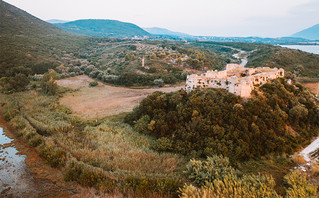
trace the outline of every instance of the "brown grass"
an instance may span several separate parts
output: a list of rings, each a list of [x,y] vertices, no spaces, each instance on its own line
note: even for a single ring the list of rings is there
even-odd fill
[[[306,163],[306,162],[303,156],[301,155],[295,155],[292,160],[297,164],[302,164],[302,165]]]
[[[319,87],[319,82],[315,83],[304,83],[303,85],[309,89],[312,93],[317,94]]]
[[[74,93],[69,93],[59,100],[61,103],[69,107],[72,111],[74,113],[84,118],[94,119],[107,116],[114,115],[124,112],[129,112],[143,99],[155,91],[170,92],[178,90],[185,87],[181,85],[174,87],[153,88],[147,89],[133,89],[129,88],[117,87],[112,86],[103,84],[100,82],[98,86],[94,87],[89,87],[88,84],[94,80],[87,76],[83,75],[60,80],[58,81],[58,85],[76,89],[79,89],[79,91]]]

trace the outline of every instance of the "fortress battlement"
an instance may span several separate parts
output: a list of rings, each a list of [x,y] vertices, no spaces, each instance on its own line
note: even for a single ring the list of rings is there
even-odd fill
[[[229,64],[226,66],[226,70],[220,71],[214,70],[216,71],[211,70],[199,75],[194,74],[192,75],[188,75],[186,81],[186,91],[189,92],[197,88],[220,88],[228,90],[231,93],[238,95],[242,97],[250,97],[251,91],[254,90],[255,86],[262,85],[272,79],[275,79],[280,77],[284,77],[284,69],[272,68],[267,67],[249,68],[244,68],[243,66],[236,64]]]

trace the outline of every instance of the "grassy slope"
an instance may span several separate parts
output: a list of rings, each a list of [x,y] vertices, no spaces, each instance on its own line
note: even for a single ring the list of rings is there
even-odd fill
[[[309,53],[298,50],[284,48],[272,46],[264,46],[256,51],[252,53],[249,57],[249,61],[247,65],[249,67],[265,66],[274,67],[284,68],[285,70],[293,73],[300,77],[319,78],[319,55]]]
[[[1,46],[0,51],[0,74],[4,70],[11,67],[20,65],[24,66],[28,66],[44,62],[55,62],[57,58],[55,55],[60,55],[63,53],[68,53],[73,52],[87,43],[87,39],[83,37],[72,36],[60,30],[52,25],[41,20],[3,1],[0,1],[0,42]]]

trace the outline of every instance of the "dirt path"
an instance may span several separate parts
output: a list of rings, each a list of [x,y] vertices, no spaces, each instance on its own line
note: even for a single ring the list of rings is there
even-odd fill
[[[0,115],[0,159],[0,197],[53,197],[71,197],[73,193],[79,186],[74,183],[70,182],[67,183],[63,181],[63,176],[61,171],[52,168],[41,158],[39,156],[35,149],[27,145],[21,140],[15,136]]]
[[[128,112],[132,110],[139,102],[150,94],[156,91],[169,92],[180,90],[186,86],[181,85],[174,87],[153,88],[147,89],[135,89],[105,85],[101,83],[96,87],[89,87],[88,84],[94,80],[88,77],[83,75],[69,78],[58,81],[58,85],[72,88],[79,89],[79,91],[73,93],[69,93],[59,100],[63,104],[71,108],[72,112],[82,117],[91,119],[96,118],[112,115],[118,114],[122,112]]]

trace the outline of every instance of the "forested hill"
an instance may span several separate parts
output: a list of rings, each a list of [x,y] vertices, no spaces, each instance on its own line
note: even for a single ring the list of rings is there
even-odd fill
[[[104,37],[127,38],[132,38],[136,36],[141,37],[147,36],[151,36],[152,35],[136,25],[131,23],[127,23],[115,20],[93,19],[87,19],[85,20],[79,20],[66,23],[62,23],[54,24],[56,26],[70,33],[94,37]]]
[[[0,33],[2,38],[4,34],[5,35],[22,36],[27,36],[34,35],[36,36],[40,35],[44,35],[63,34],[63,32],[54,26],[39,19],[16,7],[9,4],[1,0],[0,1]]]
[[[140,132],[153,135],[158,138],[154,146],[157,151],[172,151],[195,157],[203,157],[215,154],[226,156],[234,160],[246,160],[252,158],[256,158],[272,153],[292,153],[303,144],[309,143],[311,138],[318,135],[319,129],[319,109],[313,100],[313,96],[300,84],[288,85],[284,79],[277,79],[260,87],[258,92],[256,92],[254,97],[245,102],[241,98],[222,89],[215,89],[197,90],[188,94],[183,90],[172,93],[166,93],[156,92],[145,98],[133,112],[126,117],[126,122],[132,124],[135,129]]]

